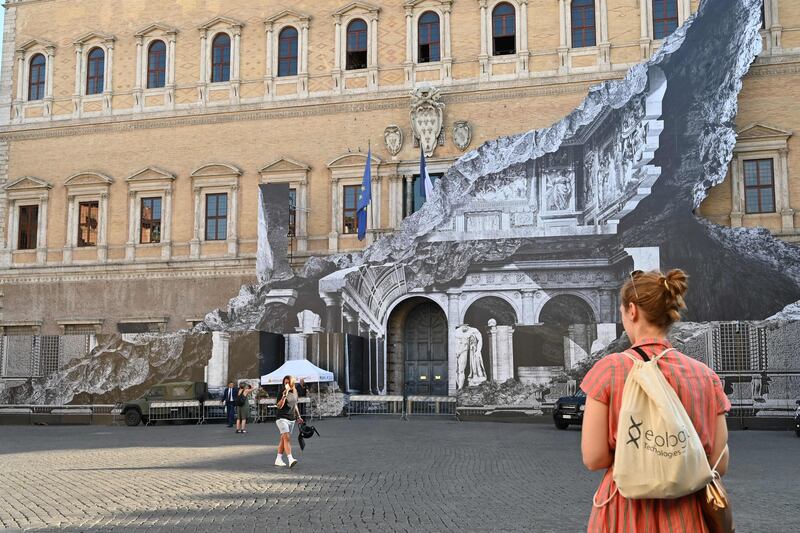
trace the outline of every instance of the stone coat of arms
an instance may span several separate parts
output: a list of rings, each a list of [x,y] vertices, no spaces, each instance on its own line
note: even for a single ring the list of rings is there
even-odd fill
[[[457,148],[462,151],[466,150],[470,143],[472,134],[470,125],[467,121],[459,120],[454,123],[452,135],[453,141]]]
[[[420,144],[426,156],[431,158],[443,132],[443,109],[445,105],[441,100],[440,91],[436,88],[427,84],[422,84],[414,89],[411,93],[411,121],[412,131],[416,142]]]
[[[389,125],[384,132],[385,145],[392,156],[396,156],[402,148],[403,142],[403,137],[402,130],[396,125]]]

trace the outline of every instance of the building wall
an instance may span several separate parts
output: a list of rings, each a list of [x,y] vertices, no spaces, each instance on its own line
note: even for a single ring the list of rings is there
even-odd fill
[[[473,129],[470,150],[491,139],[552,124],[580,102],[592,84],[623,76],[627,68],[649,56],[661,43],[652,39],[641,9],[649,9],[649,0],[597,0],[597,47],[571,49],[564,17],[570,0],[516,0],[518,35],[517,55],[492,58],[490,46],[481,45],[481,5],[486,5],[488,18],[496,2],[479,0],[385,1],[375,5],[327,0],[280,2],[210,0],[205,2],[144,0],[120,8],[109,0],[8,0],[0,104],[0,187],[29,176],[44,184],[31,195],[47,198],[46,250],[13,251],[15,213],[6,213],[14,188],[0,190],[2,324],[40,323],[43,334],[57,332],[59,320],[103,316],[103,331],[112,332],[124,318],[168,317],[168,329],[174,329],[216,307],[224,307],[241,283],[253,280],[256,245],[256,183],[280,175],[305,176],[307,239],[292,242],[293,263],[300,264],[308,255],[359,249],[396,224],[390,189],[415,172],[420,152],[414,147],[409,115],[409,90],[423,82],[435,83],[442,92],[444,142],[429,161],[431,171],[443,171],[462,153],[451,140],[454,121],[467,120]],[[764,52],[745,81],[737,125],[762,124],[791,132],[800,115],[791,111],[800,56],[800,6],[785,0],[770,0]],[[228,242],[194,242],[195,200],[193,172],[209,164],[227,164],[242,174],[225,176],[239,185],[229,190],[238,199],[237,232]],[[129,246],[131,177],[144,168],[163,170],[171,177],[162,180],[171,191],[171,245],[167,253],[159,246]],[[373,206],[381,211],[378,224],[363,243],[351,235],[333,235],[332,163],[358,184],[369,141],[374,155]],[[107,193],[106,248],[68,248],[68,179],[91,171],[112,180],[99,186]],[[163,25],[148,35],[175,35],[174,87],[137,94],[137,32],[157,22]],[[225,16],[209,31],[240,29],[239,77],[226,84],[204,84],[201,79],[201,34],[198,28],[220,15]],[[275,36],[283,24],[308,25],[308,74],[285,79],[269,76],[267,55],[269,19]],[[377,25],[377,60],[363,71],[345,72],[335,59],[336,23],[358,15]],[[409,63],[406,23],[428,9],[439,11],[443,27],[449,10],[450,57],[442,40],[442,61],[433,65]],[[101,98],[76,96],[76,43],[89,32],[98,32],[82,46],[113,45],[110,91]],[[19,93],[19,59],[29,60],[34,51],[51,54],[52,98],[25,103],[26,91]],[[713,190],[699,213],[721,223],[731,224],[732,196],[728,181]],[[787,230],[786,214],[743,216],[742,225],[764,225],[788,240],[796,239],[799,214]],[[789,205],[800,206],[796,138],[788,136]],[[393,158],[382,141],[385,127],[395,124],[404,131],[403,149]],[[681,21],[699,2],[678,0]],[[97,298],[117,294],[116,301],[97,305]],[[262,176],[264,165],[286,158]],[[87,174],[76,181],[103,179]],[[273,19],[287,8],[293,13]]]

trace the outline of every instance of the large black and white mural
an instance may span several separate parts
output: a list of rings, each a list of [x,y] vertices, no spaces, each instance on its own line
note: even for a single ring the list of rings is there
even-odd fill
[[[308,357],[323,366],[331,362],[358,374],[357,382],[337,375],[339,385],[346,393],[456,396],[463,405],[502,404],[535,407],[577,387],[583,368],[602,354],[625,346],[620,324],[618,291],[632,270],[681,268],[691,276],[684,324],[677,325],[672,334],[678,347],[710,364],[722,375],[735,407],[753,412],[783,412],[800,394],[800,354],[785,347],[799,341],[800,249],[777,239],[764,230],[718,226],[694,214],[710,189],[724,180],[736,140],[734,124],[741,81],[760,49],[760,0],[705,0],[685,24],[668,37],[650,60],[632,67],[624,78],[595,85],[576,109],[552,126],[493,140],[462,156],[438,181],[426,203],[393,233],[383,235],[362,252],[313,258],[297,273],[278,258],[286,256],[287,192],[262,190],[260,196],[258,285],[243,287],[226,310],[211,311],[189,336],[204,332],[259,331],[286,336],[285,358]],[[49,386],[62,401],[71,392],[52,381]]]

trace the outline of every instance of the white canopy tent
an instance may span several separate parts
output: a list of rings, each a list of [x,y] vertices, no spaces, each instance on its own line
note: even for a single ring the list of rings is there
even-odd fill
[[[320,402],[321,396],[319,386],[320,382],[334,382],[334,374],[316,366],[306,359],[299,360],[291,360],[286,362],[276,370],[268,374],[261,376],[261,385],[281,385],[284,377],[288,375],[294,376],[298,381],[303,380],[307,383],[312,383],[316,382],[318,385],[318,406]]]

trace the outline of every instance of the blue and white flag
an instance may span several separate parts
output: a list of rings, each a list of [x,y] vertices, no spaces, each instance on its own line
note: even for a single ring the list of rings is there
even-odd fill
[[[424,151],[422,147],[422,143],[420,143],[420,178],[422,182],[421,187],[420,187],[422,195],[426,200],[432,196],[433,190],[433,184],[426,167],[426,163]]]
[[[357,206],[357,217],[358,239],[362,241],[365,237],[367,228],[367,209],[371,201],[371,147],[367,156],[360,194]]]

